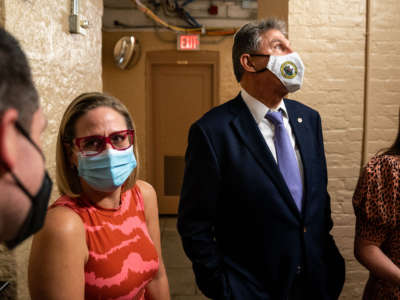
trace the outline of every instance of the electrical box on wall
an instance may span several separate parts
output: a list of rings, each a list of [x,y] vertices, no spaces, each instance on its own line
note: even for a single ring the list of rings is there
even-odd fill
[[[86,35],[86,31],[88,27],[88,21],[81,16],[82,15],[72,14],[69,18],[69,27],[70,33],[74,33],[79,34]]]
[[[79,34],[86,35],[86,30],[89,26],[89,22],[79,13],[79,0],[71,0],[71,14],[69,17],[69,32],[75,34]]]

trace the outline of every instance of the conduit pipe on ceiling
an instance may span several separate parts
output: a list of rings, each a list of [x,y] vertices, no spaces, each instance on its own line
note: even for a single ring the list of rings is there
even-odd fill
[[[363,125],[362,149],[361,162],[361,170],[366,163],[368,159],[368,121],[369,107],[370,75],[370,56],[371,36],[370,31],[371,33],[371,0],[366,0],[366,15],[365,50],[365,62],[364,85],[364,94]]]
[[[138,9],[155,21],[163,26],[176,32],[182,32],[206,35],[211,36],[217,36],[232,35],[236,32],[237,28],[227,29],[222,29],[206,30],[205,27],[189,28],[185,28],[169,24],[160,18],[152,11],[148,8],[139,0],[130,0],[133,2],[137,5]]]
[[[132,0],[137,6],[139,10],[140,10],[152,19],[154,20],[165,27],[170,29],[174,31],[183,32],[192,32],[201,30],[201,28],[184,28],[168,24],[157,16],[139,0]]]

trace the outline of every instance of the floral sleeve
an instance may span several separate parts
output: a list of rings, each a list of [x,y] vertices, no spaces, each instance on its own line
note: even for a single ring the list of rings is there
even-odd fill
[[[392,156],[382,155],[372,158],[364,169],[362,174],[359,179],[353,198],[353,205],[356,217],[356,239],[364,239],[375,243],[379,245],[386,240],[391,231],[395,229],[399,221],[400,207],[399,187],[400,173],[400,162],[398,158]]]

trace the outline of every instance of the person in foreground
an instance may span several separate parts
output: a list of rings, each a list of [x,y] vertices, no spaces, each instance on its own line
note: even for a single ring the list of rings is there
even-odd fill
[[[47,122],[39,105],[39,97],[33,82],[29,65],[25,55],[14,37],[0,27],[0,192],[0,242],[5,242],[6,246],[11,249],[18,245],[28,237],[39,230],[43,224],[52,187],[52,182],[45,168],[45,164],[40,142],[40,137],[46,126]]]
[[[139,299],[170,300],[168,282],[161,254],[157,201],[156,193],[150,184],[137,179],[139,165],[134,123],[129,113],[123,104],[113,97],[99,93],[87,93],[78,97],[69,105],[62,119],[57,142],[57,159],[56,163],[57,183],[61,196],[49,209],[45,224],[41,232],[35,236],[32,246],[29,267],[29,287],[32,300],[55,300]]]
[[[355,258],[371,272],[364,291],[363,300],[388,299],[400,299],[400,175],[400,109],[399,112],[399,127],[396,140],[389,149],[374,156],[365,167],[359,179],[353,198],[353,204],[356,217],[356,231],[354,248]]]
[[[232,53],[235,76],[241,87],[241,92],[236,98],[213,109],[192,125],[189,134],[184,179],[179,207],[178,228],[186,254],[191,259],[198,286],[207,297],[214,299],[284,300],[291,299],[338,299],[344,280],[344,262],[330,233],[332,226],[330,200],[327,190],[327,175],[320,116],[316,111],[298,102],[283,98],[290,92],[294,92],[300,88],[303,80],[304,66],[298,54],[293,51],[285,35],[285,23],[275,19],[267,19],[245,25],[235,35]]]

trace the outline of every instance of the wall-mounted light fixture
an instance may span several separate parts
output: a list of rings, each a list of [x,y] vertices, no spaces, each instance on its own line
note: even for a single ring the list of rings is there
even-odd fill
[[[141,53],[141,48],[138,40],[133,37],[135,36],[125,36],[120,38],[115,45],[114,50],[114,62],[117,67],[123,70],[129,69],[136,64],[139,60]]]
[[[89,24],[88,20],[83,17],[79,14],[79,0],[71,0],[71,14],[69,17],[69,29],[70,33],[86,35],[86,30],[89,26]]]

